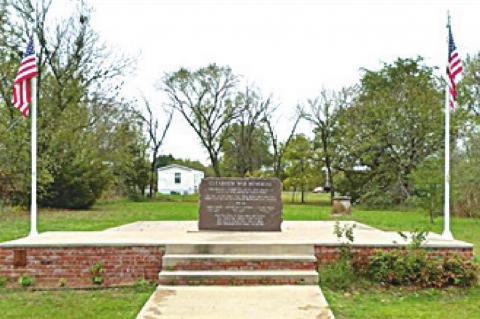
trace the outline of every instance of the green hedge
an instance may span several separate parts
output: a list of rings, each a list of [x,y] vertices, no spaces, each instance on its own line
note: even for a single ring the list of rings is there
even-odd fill
[[[472,260],[458,255],[448,255],[443,257],[431,256],[425,250],[419,249],[408,249],[404,250],[399,249],[388,252],[382,251],[378,251],[368,259],[368,264],[356,268],[374,282],[391,285],[411,285],[421,287],[436,287],[438,288],[450,286],[472,286],[478,282],[478,268]]]

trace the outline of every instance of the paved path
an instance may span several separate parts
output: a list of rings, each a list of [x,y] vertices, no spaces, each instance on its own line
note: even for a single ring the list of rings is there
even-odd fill
[[[224,286],[159,286],[138,314],[137,319],[153,319],[157,318],[166,319],[221,319],[306,319],[333,319],[334,317],[325,299],[321,290],[318,286],[244,286],[240,287]]]

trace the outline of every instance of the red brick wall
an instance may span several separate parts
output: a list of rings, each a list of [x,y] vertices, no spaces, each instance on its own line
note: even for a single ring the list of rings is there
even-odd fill
[[[108,286],[113,285],[130,284],[142,278],[151,281],[157,281],[159,272],[161,269],[164,247],[147,246],[143,247],[60,247],[18,248],[0,248],[0,277],[7,277],[9,287],[18,285],[17,281],[20,276],[25,275],[33,278],[36,286],[47,287],[59,286],[59,279],[64,277],[67,286],[92,286],[91,266],[97,262],[101,262],[105,270],[104,275],[104,285]],[[14,254],[14,250],[26,250],[26,266],[14,266]]]
[[[111,247],[50,247],[28,248],[0,248],[0,277],[6,277],[10,286],[18,286],[18,278],[23,275],[32,277],[37,287],[58,287],[60,278],[66,279],[66,286],[92,286],[92,275],[89,270],[94,263],[101,262],[105,269],[103,285],[108,286],[114,285],[131,284],[142,278],[149,281],[158,281],[158,274],[161,270],[164,247],[147,246],[121,247],[109,246]],[[324,246],[315,246],[315,254],[319,265],[336,262],[340,254],[340,247]],[[469,258],[473,258],[473,248],[430,248],[429,252],[433,255],[459,254]],[[374,253],[377,249],[391,250],[391,247],[354,247],[353,252],[356,258],[366,258]],[[26,254],[26,266],[14,266],[14,250],[24,250]],[[300,265],[309,268],[313,266]],[[269,262],[268,266],[275,267]],[[272,282],[268,284],[276,284]]]
[[[336,246],[315,246],[315,255],[317,259],[319,265],[333,263],[339,259],[340,253],[340,247]],[[430,255],[435,256],[444,256],[450,254],[457,254],[463,256],[467,258],[473,258],[473,248],[427,248]],[[363,259],[367,258],[372,255],[378,250],[383,250],[388,251],[397,248],[395,247],[377,247],[363,246],[361,247],[353,247],[353,252],[354,258]]]

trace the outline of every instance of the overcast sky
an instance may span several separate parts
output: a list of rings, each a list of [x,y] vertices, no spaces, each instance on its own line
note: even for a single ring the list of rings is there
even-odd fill
[[[391,62],[398,57],[423,56],[428,64],[444,68],[447,54],[446,37],[446,9],[451,11],[454,37],[461,56],[480,51],[480,1],[271,1],[205,1],[89,0],[94,9],[93,25],[110,47],[129,55],[138,56],[138,64],[134,75],[127,80],[124,95],[138,97],[142,91],[155,105],[160,105],[166,98],[155,90],[155,84],[164,73],[181,67],[196,68],[214,62],[221,65],[228,65],[247,82],[256,84],[265,95],[273,94],[275,101],[281,105],[279,127],[285,136],[296,104],[316,95],[322,87],[336,89],[358,82],[362,68],[378,69],[382,62]],[[179,157],[194,159],[207,163],[207,157],[193,131],[177,113],[161,152]],[[300,131],[307,133],[312,130],[304,123]]]

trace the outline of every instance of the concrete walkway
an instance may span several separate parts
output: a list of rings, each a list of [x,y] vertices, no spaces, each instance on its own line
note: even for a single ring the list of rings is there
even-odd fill
[[[244,286],[240,287],[224,286],[159,286],[138,314],[137,319],[152,319],[156,318],[167,319],[248,319],[266,318],[271,319],[333,319],[334,317],[325,299],[321,290],[318,286]]]

